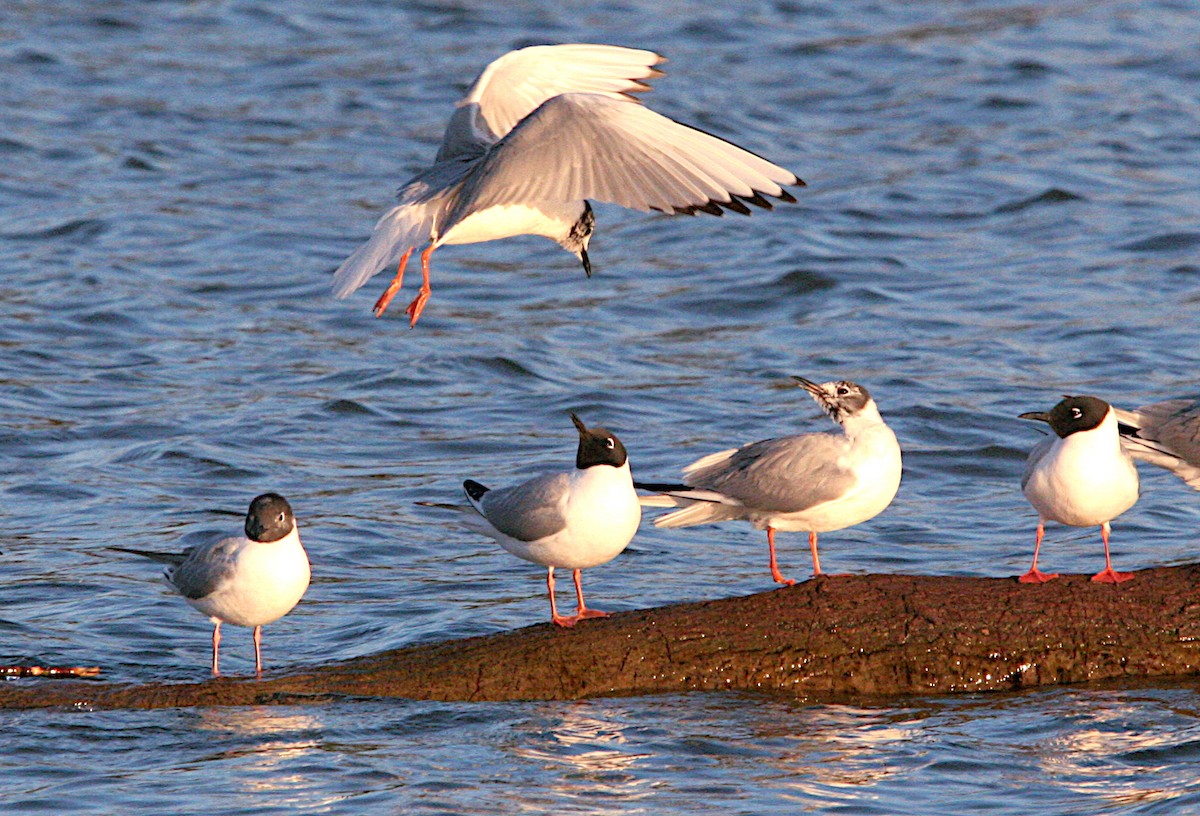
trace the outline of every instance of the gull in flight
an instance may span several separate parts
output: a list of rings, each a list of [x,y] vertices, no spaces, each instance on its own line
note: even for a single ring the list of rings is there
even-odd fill
[[[654,67],[665,59],[651,51],[592,43],[529,47],[507,53],[487,66],[457,105],[433,164],[400,187],[397,205],[381,216],[370,239],[343,262],[333,277],[333,295],[344,299],[385,268],[396,266],[396,275],[373,309],[380,317],[401,287],[407,262],[418,245],[423,279],[419,294],[407,307],[410,325],[415,325],[430,295],[429,256],[439,245],[481,242],[528,234],[545,236],[577,256],[589,277],[592,271],[587,251],[595,220],[588,198],[642,211],[721,215],[725,209],[749,215],[749,204],[771,210],[767,195],[789,203],[796,200],[784,187],[805,185],[796,175],[734,144],[651,111],[632,95],[650,90],[647,81],[663,74]]]

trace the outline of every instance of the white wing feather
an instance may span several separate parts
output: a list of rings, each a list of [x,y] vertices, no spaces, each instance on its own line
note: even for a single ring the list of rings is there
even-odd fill
[[[529,47],[507,53],[494,61],[479,75],[466,95],[456,106],[459,110],[449,124],[437,159],[441,160],[477,151],[503,137],[519,122],[548,99],[566,92],[590,92],[625,98],[630,94],[649,90],[649,86],[639,80],[656,78],[663,73],[652,67],[664,61],[663,57],[652,51],[596,44],[569,44]]]

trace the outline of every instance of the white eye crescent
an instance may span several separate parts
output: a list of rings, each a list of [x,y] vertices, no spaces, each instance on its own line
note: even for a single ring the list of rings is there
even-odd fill
[[[606,445],[607,449],[615,449],[615,440],[611,437],[606,438]]]

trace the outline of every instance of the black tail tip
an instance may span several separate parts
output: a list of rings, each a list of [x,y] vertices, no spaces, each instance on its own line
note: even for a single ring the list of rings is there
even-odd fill
[[[473,501],[477,501],[490,490],[485,486],[473,480],[465,480],[463,484],[463,488],[467,496]]]

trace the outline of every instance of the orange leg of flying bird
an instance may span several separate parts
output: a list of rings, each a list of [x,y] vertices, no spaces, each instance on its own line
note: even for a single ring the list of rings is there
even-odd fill
[[[410,247],[400,259],[397,273],[388,287],[375,304],[373,308],[373,313],[375,317],[381,317],[396,294],[402,286],[406,266],[414,247]]]
[[[261,676],[262,672],[261,645],[261,626],[255,626],[253,630],[253,638],[255,653],[256,674]]]
[[[219,675],[219,645],[221,640],[220,629],[220,621],[215,621],[212,639],[213,656],[212,654],[212,673],[215,677]]]
[[[431,293],[429,259],[435,245],[431,244],[422,253],[420,257],[422,270],[423,280],[418,296],[411,302],[406,311],[410,318],[410,328],[415,326]]]
[[[1134,577],[1132,573],[1128,573],[1116,572],[1112,569],[1109,546],[1110,525],[1106,521],[1101,527],[1102,538],[1105,550],[1106,566],[1105,570],[1093,576],[1091,580],[1095,582],[1110,583],[1118,583],[1130,580]]]
[[[770,558],[770,568],[773,579],[778,583],[790,586],[794,585],[797,581],[785,578],[780,572],[777,565],[776,554],[774,540],[774,528],[768,525],[767,530]]]
[[[1037,569],[1037,563],[1041,545],[1044,534],[1044,522],[1039,519],[1036,535],[1035,551],[1031,568],[1027,573],[1019,577],[1019,581],[1023,583],[1044,583],[1058,577],[1058,574],[1046,574]]]

